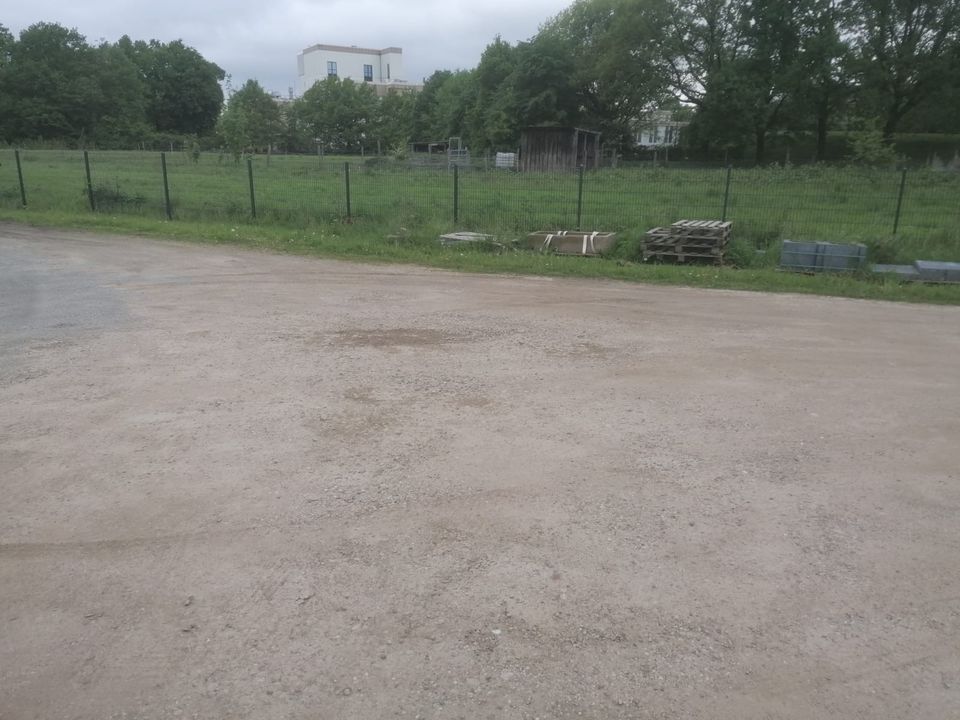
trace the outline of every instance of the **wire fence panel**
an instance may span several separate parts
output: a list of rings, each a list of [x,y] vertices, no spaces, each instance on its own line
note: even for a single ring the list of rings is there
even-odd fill
[[[680,219],[720,219],[723,212],[723,195],[726,173],[724,169],[694,169],[677,172],[661,168],[637,168],[633,169],[603,169],[587,173],[584,182],[583,229],[620,231],[646,229],[667,225]]]
[[[444,167],[430,165],[420,166],[398,166],[369,158],[365,160],[354,158],[350,165],[351,210],[353,218],[363,221],[374,221],[386,224],[391,230],[441,224],[452,225],[453,203],[453,172]]]
[[[900,235],[939,240],[957,236],[960,227],[960,174],[953,172],[922,170],[909,173],[905,185],[900,222]]]
[[[429,232],[459,229],[514,235],[540,230],[616,231],[636,244],[647,230],[683,219],[726,219],[734,222],[734,240],[761,250],[782,239],[872,242],[873,260],[882,262],[899,256],[897,248],[906,241],[930,258],[960,260],[960,174],[928,169],[903,172],[887,168],[812,166],[748,168],[655,166],[651,164],[584,171],[524,172],[497,167],[487,159],[452,170],[445,156],[415,157],[402,161],[380,156],[259,155],[248,160],[227,154],[174,151],[165,154],[172,218],[240,222],[253,217],[250,181],[252,175],[257,222],[293,227],[347,220],[381,224],[385,235],[407,230]],[[166,217],[161,156],[158,152],[89,151],[91,186],[96,212],[133,214],[161,219]],[[20,150],[20,157],[28,208],[71,213],[90,211],[83,150]],[[11,208],[22,204],[14,149],[0,149],[0,207]]]
[[[150,153],[115,151],[90,151],[89,157],[92,191],[97,212],[135,214],[153,217],[162,217],[164,212],[164,200],[160,157],[159,153]]]
[[[575,172],[560,172],[546,173],[534,172],[522,173],[499,169],[462,169],[460,173],[460,225],[472,229],[495,231],[501,230],[524,231],[575,229],[576,223],[578,178]]]
[[[326,158],[322,160],[312,156],[276,155],[272,157],[258,156],[253,160],[253,173],[258,217],[261,221],[305,225],[336,220],[345,215],[345,197],[342,164]]]
[[[857,241],[865,238],[889,235],[893,232],[900,179],[899,174],[886,171],[880,172],[865,168],[829,168],[779,169],[773,168],[737,170],[732,173],[728,219],[738,224],[738,232],[754,235],[759,242],[768,242],[778,238],[821,240]]]
[[[17,176],[16,163],[14,150],[0,148],[0,206],[5,207],[19,207],[21,203],[19,184]]]
[[[249,188],[246,163],[227,154],[205,153],[196,158],[185,152],[167,153],[168,178],[174,219],[211,220],[242,220],[250,217]]]
[[[20,154],[25,190],[29,207],[38,210],[74,212],[89,209],[84,173],[83,155],[82,151],[68,150],[21,150]],[[4,160],[2,172],[12,178],[13,188],[17,184],[15,160],[13,151],[4,151],[9,153],[10,165]],[[14,204],[19,204],[18,200],[13,200]],[[19,196],[19,188],[15,191]]]

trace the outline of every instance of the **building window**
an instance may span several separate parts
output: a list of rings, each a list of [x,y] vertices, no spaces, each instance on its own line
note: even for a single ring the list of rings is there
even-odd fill
[[[337,78],[337,63],[334,61],[327,61],[327,72],[328,78],[330,77]]]
[[[363,65],[364,79],[365,82],[373,82],[373,66],[368,64]]]
[[[388,62],[387,67],[387,79],[389,80],[391,76],[390,73],[390,65]]]

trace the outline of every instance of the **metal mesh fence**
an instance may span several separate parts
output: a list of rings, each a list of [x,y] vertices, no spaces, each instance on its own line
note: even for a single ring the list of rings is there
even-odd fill
[[[186,219],[235,220],[250,216],[249,188],[245,164],[227,155],[205,154],[195,161],[187,152],[166,153],[169,190],[172,216],[176,219]]]
[[[343,169],[339,162],[323,161],[305,156],[261,156],[240,163],[240,168],[244,189],[238,200],[249,203],[249,182],[252,169],[257,218],[265,221],[290,222],[301,225],[321,221],[330,221],[346,215]],[[232,157],[228,162],[236,170]]]
[[[960,245],[960,175],[948,172],[817,166],[730,169],[723,167],[680,168],[648,166],[545,173],[518,172],[483,161],[454,169],[441,160],[281,155],[236,158],[227,154],[206,153],[196,158],[185,152],[165,153],[170,216],[175,219],[248,220],[294,226],[346,219],[411,228],[430,226],[496,232],[572,229],[641,232],[682,219],[725,219],[734,221],[738,236],[761,246],[780,238],[843,241],[890,239],[896,234],[940,245]],[[0,207],[19,207],[25,195],[28,207],[44,210],[90,211],[164,217],[168,210],[160,153],[89,151],[89,186],[83,150],[19,150],[23,181],[21,186],[14,149],[0,149]]]
[[[897,222],[896,211],[901,175],[895,172],[872,170],[868,168],[800,168],[785,170],[767,169],[739,170],[732,173],[728,216],[737,221],[740,229],[763,239],[789,238],[818,239],[828,227],[831,240],[856,240],[893,234]]]
[[[15,207],[21,204],[21,199],[16,167],[15,151],[11,149],[0,149],[0,206],[5,207]]]
[[[506,229],[517,231],[551,228],[575,228],[579,177],[574,173],[517,173],[509,171],[470,168],[459,170],[460,189],[458,215],[462,226],[481,230]]]
[[[88,202],[91,193],[93,198],[93,207],[96,211],[114,214],[139,214],[157,217],[163,214],[164,203],[160,156],[156,154],[147,155],[137,152],[92,152],[88,153],[91,181],[88,190]]]
[[[341,163],[341,182],[345,184],[346,178],[345,166],[349,165],[349,181],[352,219],[369,220],[385,223],[395,227],[417,227],[439,219],[452,223],[453,215],[452,203],[453,193],[452,176],[446,169],[432,166],[407,166],[384,162],[379,157]]]

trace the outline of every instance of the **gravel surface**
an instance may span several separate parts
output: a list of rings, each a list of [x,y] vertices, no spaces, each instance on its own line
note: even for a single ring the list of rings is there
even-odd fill
[[[2,226],[0,246],[0,719],[216,718],[272,720],[331,718],[956,718],[960,711],[960,308],[539,278],[462,275],[413,267],[361,265],[217,247]]]

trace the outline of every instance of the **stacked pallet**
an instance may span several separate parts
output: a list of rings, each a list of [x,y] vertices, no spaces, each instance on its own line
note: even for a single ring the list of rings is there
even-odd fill
[[[732,223],[719,221],[695,220],[682,220],[672,224],[669,228],[658,227],[647,232],[643,250],[643,261],[668,259],[680,262],[694,258],[704,258],[711,259],[718,264],[722,264],[725,250],[729,241]]]

